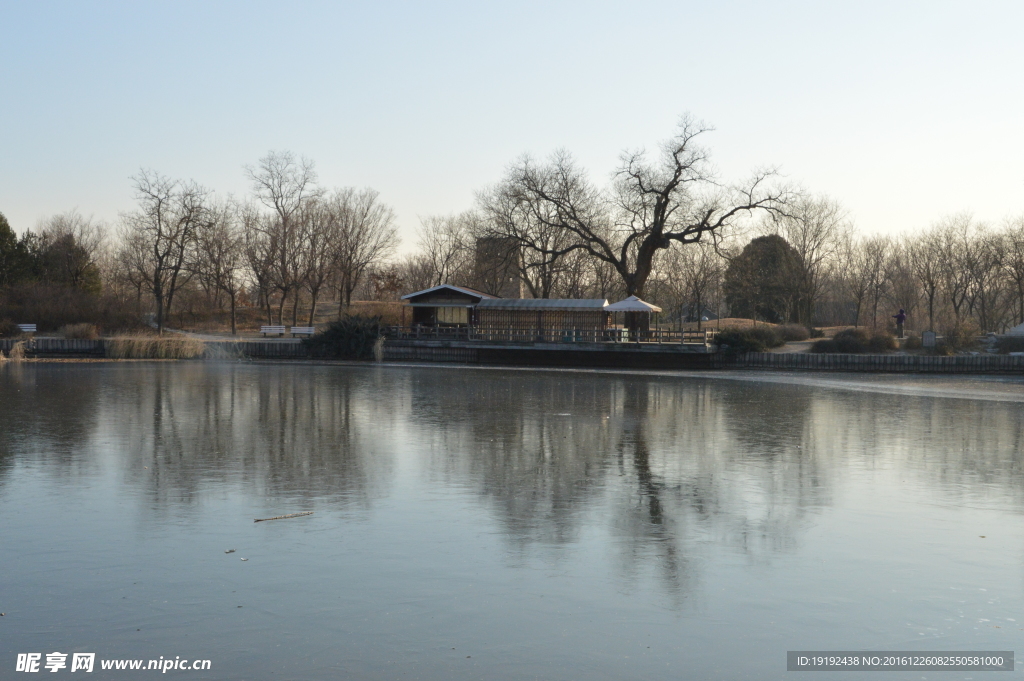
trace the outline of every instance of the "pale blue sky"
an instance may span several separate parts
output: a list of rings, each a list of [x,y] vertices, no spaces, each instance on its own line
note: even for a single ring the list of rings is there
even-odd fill
[[[741,178],[760,165],[777,165],[793,181],[842,200],[864,232],[922,228],[948,212],[967,210],[994,222],[1024,209],[1024,2],[514,2],[378,3],[304,2],[0,2],[0,209],[20,232],[40,218],[72,207],[111,223],[132,204],[129,177],[142,166],[203,183],[221,194],[247,192],[242,167],[272,149],[288,149],[315,159],[323,185],[373,186],[396,208],[408,248],[413,245],[417,216],[461,211],[471,206],[474,191],[500,178],[505,166],[525,151],[541,157],[560,146],[572,151],[600,182],[606,179],[623,147],[652,146],[672,133],[678,115],[688,111],[718,128],[706,139],[725,178]]]

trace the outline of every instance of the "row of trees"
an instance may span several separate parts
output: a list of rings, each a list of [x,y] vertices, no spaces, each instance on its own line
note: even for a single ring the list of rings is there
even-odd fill
[[[496,295],[552,298],[641,296],[667,309],[669,319],[698,322],[705,317],[734,316],[818,326],[851,324],[884,325],[896,309],[904,308],[917,328],[970,325],[993,331],[1024,321],[1024,219],[1009,220],[996,229],[962,214],[948,217],[921,233],[899,237],[857,236],[843,207],[832,198],[811,196],[784,185],[772,169],[755,171],[746,181],[732,184],[718,177],[700,140],[710,128],[687,117],[656,154],[626,151],[607,185],[596,185],[569,154],[561,150],[542,163],[526,156],[514,161],[497,183],[479,191],[472,209],[458,215],[422,217],[417,251],[398,259],[395,214],[372,189],[329,189],[319,185],[313,164],[290,153],[270,153],[245,172],[253,190],[248,197],[219,199],[206,187],[144,171],[133,178],[137,207],[121,216],[116,238],[105,242],[98,226],[74,212],[54,217],[18,240],[7,225],[0,225],[0,288],[33,279],[111,295],[151,315],[160,330],[183,296],[229,312],[234,332],[238,305],[260,310],[268,323],[299,322],[300,311],[311,325],[324,298],[339,301],[339,315],[354,299],[395,300],[399,294],[446,282],[468,286]]]
[[[964,214],[949,216],[920,232],[899,237],[857,235],[845,210],[832,198],[790,194],[755,220],[733,225],[733,230],[711,229],[705,239],[656,251],[644,280],[644,296],[667,309],[670,319],[699,322],[703,317],[732,316],[777,323],[798,323],[810,326],[862,325],[883,328],[899,308],[908,312],[911,327],[921,330],[970,327],[997,332],[1024,321],[1024,217],[1008,219],[995,228]],[[497,249],[510,269],[495,268],[492,261],[481,257],[480,243],[489,243],[494,255],[494,238],[502,231],[482,208],[462,215],[424,220],[419,252],[395,267],[412,289],[447,282],[472,286],[488,293],[497,293],[510,272],[523,282],[524,294],[531,297],[601,297],[616,299],[630,294],[629,279],[607,262],[580,248],[557,258],[544,256],[555,248]],[[552,229],[547,244],[568,236]],[[481,201],[490,201],[496,192],[483,193]]]
[[[100,266],[98,261],[104,234],[99,226],[73,210],[43,221],[36,232],[28,231],[18,238],[4,216],[0,213],[0,289],[34,281],[42,281],[97,294],[101,288]]]
[[[301,300],[307,301],[308,322],[311,326],[324,292],[335,291],[346,305],[370,267],[387,259],[398,245],[394,214],[373,189],[327,189],[319,186],[312,162],[286,153],[271,153],[247,171],[254,193],[247,201],[216,201],[210,191],[192,182],[176,181],[148,171],[133,177],[138,208],[124,215],[113,275],[142,297],[152,298],[156,326],[162,330],[177,293],[188,285],[198,286],[220,306],[223,299],[230,304],[232,333],[237,332],[236,307],[239,300],[263,308],[268,322],[272,324],[276,307],[277,322],[284,323],[286,309],[290,304],[291,324],[297,324]]]

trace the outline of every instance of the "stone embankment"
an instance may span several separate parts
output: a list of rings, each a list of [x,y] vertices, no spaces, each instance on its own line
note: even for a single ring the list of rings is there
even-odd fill
[[[673,345],[527,343],[522,344],[439,341],[388,341],[384,346],[384,361],[465,363],[495,365],[629,368],[648,369],[761,369],[845,372],[932,373],[1024,373],[1024,355],[977,354],[948,356],[892,354],[877,355],[786,353],[749,353],[731,356]],[[304,359],[309,357],[306,347],[300,341],[291,339],[204,341],[204,359]],[[44,338],[25,340],[0,339],[0,350],[8,356],[15,343],[23,342],[27,357],[105,357],[109,355],[106,339],[91,340]]]

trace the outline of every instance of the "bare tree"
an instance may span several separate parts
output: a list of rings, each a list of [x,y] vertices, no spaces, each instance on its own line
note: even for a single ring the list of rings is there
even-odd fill
[[[851,242],[846,256],[850,264],[847,270],[848,289],[856,307],[854,323],[859,326],[866,306],[871,312],[871,326],[876,327],[878,306],[887,291],[886,273],[892,243],[887,237],[874,236]]]
[[[308,325],[313,326],[320,295],[327,287],[335,271],[335,246],[341,239],[340,220],[328,200],[319,199],[306,201],[301,210],[301,222],[300,277],[310,295],[310,304]]]
[[[290,152],[279,152],[271,151],[261,159],[256,167],[247,167],[246,172],[258,200],[272,210],[276,219],[269,221],[261,221],[259,228],[268,233],[267,238],[273,242],[273,270],[274,286],[281,294],[278,312],[278,322],[283,324],[283,311],[289,294],[295,292],[302,285],[301,272],[302,225],[299,224],[303,202],[317,195],[316,176],[313,162],[304,158],[298,159]],[[293,325],[297,314],[297,300],[293,308]]]
[[[836,263],[845,238],[852,230],[846,210],[835,200],[825,196],[817,197],[801,197],[792,202],[785,212],[775,211],[769,213],[762,224],[762,231],[780,235],[793,247],[800,257],[803,267],[800,271],[798,317],[800,323],[811,325],[816,305],[821,295],[824,280]]]
[[[1005,254],[1002,262],[1004,272],[1010,286],[1015,302],[1015,315],[1013,319],[1014,324],[1024,323],[1024,215],[1007,220],[1004,229],[1004,244]]]
[[[332,194],[329,201],[339,225],[338,240],[334,252],[334,256],[340,284],[341,302],[346,307],[350,305],[353,292],[370,266],[382,261],[391,255],[399,244],[394,212],[391,207],[380,201],[378,192],[372,189],[357,190],[349,188],[338,190]]]
[[[905,251],[913,272],[920,286],[928,311],[928,329],[934,331],[935,327],[935,315],[941,281],[940,250],[937,236],[933,230],[922,235],[915,240],[907,243]]]
[[[210,208],[210,219],[202,221],[196,231],[196,258],[194,266],[196,273],[205,278],[214,289],[225,294],[230,301],[231,332],[233,336],[237,334],[237,298],[242,285],[242,273],[245,263],[244,236],[240,226],[240,208],[231,204],[223,204]]]
[[[972,276],[969,267],[965,265],[974,258],[975,245],[971,237],[974,229],[973,218],[965,212],[943,218],[937,225],[935,231],[940,287],[944,297],[951,307],[954,317],[954,324],[959,326],[968,314],[972,283]]]
[[[678,308],[681,322],[696,321],[698,330],[702,327],[705,309],[717,302],[724,266],[724,260],[719,252],[708,243],[700,243],[690,248],[666,251],[664,257],[658,264],[658,270],[663,271],[663,278],[670,294]]]
[[[534,298],[549,298],[559,284],[560,275],[566,271],[565,266],[579,266],[579,258],[567,259],[574,252],[565,250],[572,244],[572,234],[561,228],[555,215],[549,213],[554,207],[536,195],[525,191],[516,179],[517,169],[512,167],[507,178],[497,186],[478,194],[477,201],[485,217],[483,238],[501,246],[502,255],[509,260],[507,264],[518,270],[519,277]],[[528,165],[531,161],[525,156],[520,163]],[[580,274],[578,269],[569,276]]]
[[[398,262],[396,266],[399,275],[402,281],[402,287],[408,291],[418,291],[434,286],[434,271],[430,258],[423,252],[407,256]]]
[[[263,307],[267,316],[267,324],[273,324],[271,297],[274,286],[274,265],[276,261],[276,249],[275,230],[267,228],[266,223],[276,219],[261,213],[253,204],[246,204],[239,207],[238,215],[242,232],[242,247],[246,267],[257,296],[257,305]]]
[[[886,263],[885,277],[887,281],[887,297],[893,309],[903,309],[913,324],[915,322],[917,307],[922,297],[921,283],[915,273],[912,261],[912,246],[905,240],[896,240],[891,242],[890,251]]]
[[[980,329],[984,331],[993,331],[1001,325],[1008,311],[1009,296],[1003,284],[1003,259],[1007,256],[1004,242],[1000,235],[994,234],[983,225],[979,225],[972,236],[973,246],[970,250],[970,257],[964,264],[970,275],[972,281],[968,297],[970,313],[977,319]]]
[[[470,214],[443,216],[429,216],[421,219],[421,226],[419,232],[419,245],[426,265],[430,274],[429,285],[434,286],[446,283],[463,284],[472,268],[472,236],[470,228],[473,219]]]
[[[612,266],[622,280],[627,294],[642,296],[657,252],[678,243],[686,244],[714,238],[741,219],[760,211],[780,211],[791,195],[788,191],[770,185],[776,173],[769,171],[757,172],[745,185],[725,186],[714,176],[706,150],[697,145],[696,138],[711,128],[684,116],[676,136],[663,146],[660,160],[651,164],[643,150],[624,154],[609,193],[598,192],[565,152],[556,154],[548,165],[539,168],[526,158],[515,166],[510,178],[530,204],[543,207],[533,217],[569,233],[569,245],[546,250],[552,256],[583,250]]]
[[[143,170],[133,178],[139,209],[123,215],[123,240],[126,249],[124,261],[136,270],[137,277],[153,295],[156,309],[156,323],[158,331],[162,334],[167,315],[171,312],[175,294],[190,276],[188,265],[195,245],[196,232],[200,225],[210,218],[207,203],[209,191],[193,182],[174,181],[151,171]]]

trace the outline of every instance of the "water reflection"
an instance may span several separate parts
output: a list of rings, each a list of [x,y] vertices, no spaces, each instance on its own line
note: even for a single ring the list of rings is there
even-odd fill
[[[993,503],[1018,513],[1024,505],[1024,425],[1019,404],[857,392],[785,384],[560,372],[281,365],[125,363],[8,366],[0,371],[5,416],[0,441],[0,495],[17,465],[39,467],[49,476],[69,482],[113,466],[119,481],[145,497],[142,507],[158,515],[188,508],[210,490],[235,489],[253,497],[325,504],[357,511],[392,493],[402,460],[417,471],[425,488],[472,496],[501,531],[513,562],[536,552],[558,558],[560,550],[578,543],[588,529],[606,533],[626,583],[650,572],[679,600],[692,588],[708,546],[725,546],[752,563],[765,563],[799,548],[805,531],[851,477],[890,469],[950,503]]]

